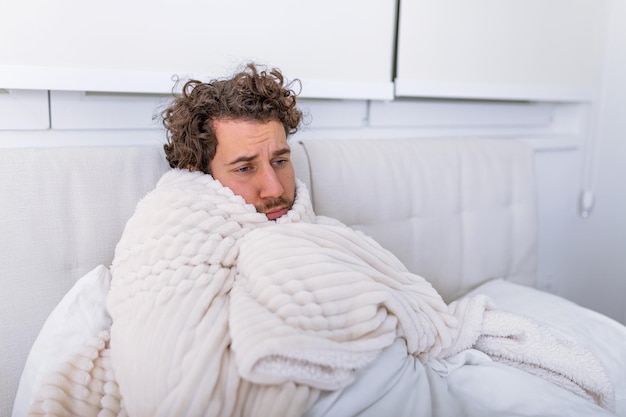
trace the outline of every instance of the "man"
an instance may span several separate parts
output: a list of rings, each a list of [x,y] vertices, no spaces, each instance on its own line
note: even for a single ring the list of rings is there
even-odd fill
[[[295,180],[293,167],[289,158],[290,154],[287,136],[296,132],[303,115],[297,108],[294,91],[285,86],[282,74],[277,70],[259,72],[254,65],[249,64],[244,71],[237,74],[231,79],[203,83],[194,80],[186,82],[182,93],[164,113],[164,124],[168,131],[168,143],[165,148],[167,158],[172,168],[186,168],[210,174],[224,185],[243,197],[246,202],[253,205],[259,213],[264,213],[270,221],[278,218],[290,211],[295,199]]]
[[[107,304],[113,322],[110,333],[111,363],[128,415],[300,416],[325,393],[338,392],[353,382],[356,370],[368,366],[383,350],[399,339],[400,365],[411,370],[418,355],[434,355],[449,345],[455,321],[439,295],[423,278],[410,274],[396,258],[371,239],[334,220],[314,214],[306,186],[294,177],[287,137],[296,131],[302,118],[295,95],[278,70],[265,71],[251,64],[231,78],[204,83],[190,80],[162,115],[169,137],[164,149],[172,170],[164,174],[153,191],[141,199],[117,246],[111,268],[112,278]]]

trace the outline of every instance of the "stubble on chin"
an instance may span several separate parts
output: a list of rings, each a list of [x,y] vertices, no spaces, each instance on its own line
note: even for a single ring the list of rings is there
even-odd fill
[[[283,197],[278,198],[267,201],[261,205],[255,207],[258,213],[266,213],[281,208],[287,208],[289,211],[293,207],[294,201]]]

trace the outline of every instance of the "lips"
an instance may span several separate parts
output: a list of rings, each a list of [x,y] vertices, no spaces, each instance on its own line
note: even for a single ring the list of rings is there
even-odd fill
[[[282,216],[288,212],[287,208],[282,207],[277,209],[273,208],[269,211],[265,212],[266,217],[270,220],[274,220]]]

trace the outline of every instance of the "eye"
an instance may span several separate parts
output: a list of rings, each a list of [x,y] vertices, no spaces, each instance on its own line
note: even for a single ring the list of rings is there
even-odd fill
[[[272,162],[272,164],[276,166],[280,166],[285,164],[290,160],[286,159],[279,159]]]
[[[237,168],[236,167],[235,172],[240,173],[246,173],[251,171],[252,169],[252,167],[250,166],[243,166],[241,167]]]

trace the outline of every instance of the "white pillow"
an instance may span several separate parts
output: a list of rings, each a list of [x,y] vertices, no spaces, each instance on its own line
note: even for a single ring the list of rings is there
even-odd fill
[[[12,417],[22,417],[26,414],[35,394],[39,389],[43,376],[51,372],[78,348],[84,346],[89,339],[98,335],[101,330],[109,329],[111,325],[111,319],[106,309],[106,296],[109,290],[111,278],[109,269],[103,265],[99,265],[78,280],[49,315],[32,347],[23,370],[14,403]]]

